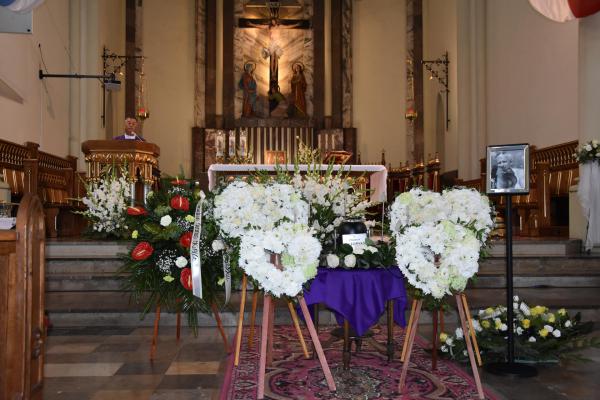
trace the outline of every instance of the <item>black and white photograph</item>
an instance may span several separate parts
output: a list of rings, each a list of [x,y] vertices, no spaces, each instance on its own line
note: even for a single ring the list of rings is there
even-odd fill
[[[529,144],[511,144],[507,145],[488,146],[487,152],[486,192],[490,194],[497,193],[529,193]]]

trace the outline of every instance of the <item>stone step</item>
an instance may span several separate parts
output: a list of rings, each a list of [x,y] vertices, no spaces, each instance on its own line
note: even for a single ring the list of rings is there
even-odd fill
[[[582,244],[581,240],[575,239],[564,240],[546,239],[541,239],[515,238],[513,241],[513,257],[564,257],[570,255],[582,253]],[[506,244],[504,240],[493,240],[488,251],[490,256],[495,257],[505,257],[506,251]]]
[[[122,254],[128,253],[131,243],[126,241],[103,241],[85,240],[48,240],[46,243],[46,259],[116,259],[120,258]]]
[[[65,259],[46,259],[46,277],[57,275],[67,275],[80,274],[93,276],[101,274],[116,274],[123,265],[123,261],[119,259]]]

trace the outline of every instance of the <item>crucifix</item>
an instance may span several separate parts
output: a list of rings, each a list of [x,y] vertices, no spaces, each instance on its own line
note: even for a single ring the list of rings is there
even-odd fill
[[[262,49],[262,55],[264,59],[269,58],[269,89],[268,93],[269,101],[269,116],[284,98],[281,93],[278,80],[279,64],[279,60],[283,54],[283,50],[278,35],[279,29],[311,29],[311,20],[280,18],[280,11],[300,10],[303,7],[294,0],[283,0],[279,1],[263,0],[251,0],[244,6],[250,10],[257,10],[264,18],[239,18],[238,28],[249,28],[268,29],[269,33],[269,46]]]

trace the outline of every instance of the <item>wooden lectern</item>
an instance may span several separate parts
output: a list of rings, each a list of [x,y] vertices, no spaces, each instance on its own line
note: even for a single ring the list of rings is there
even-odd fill
[[[160,176],[158,165],[158,158],[160,154],[160,148],[155,144],[146,142],[130,140],[90,140],[82,143],[82,150],[85,155],[85,159],[87,166],[87,172],[88,180],[92,182],[97,182],[100,178],[102,173],[107,166],[118,165],[125,167],[131,184],[132,194],[132,206],[137,198],[141,197],[136,194],[135,185],[139,180],[143,185],[143,192],[142,199],[145,203],[146,196],[152,187],[157,184]]]

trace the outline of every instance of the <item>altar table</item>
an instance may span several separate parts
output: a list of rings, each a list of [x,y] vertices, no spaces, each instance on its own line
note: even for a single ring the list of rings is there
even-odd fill
[[[338,323],[344,326],[344,367],[349,366],[350,348],[348,333],[349,325],[353,328],[357,336],[361,336],[367,332],[369,328],[377,323],[387,306],[388,316],[388,359],[393,358],[393,321],[400,326],[406,326],[404,312],[407,302],[406,292],[404,286],[404,278],[400,271],[397,267],[369,269],[345,269],[339,268],[333,269],[321,267],[311,284],[309,289],[304,291],[304,297],[308,305],[323,303],[334,312]]]
[[[366,173],[369,177],[371,193],[371,201],[378,202],[382,202],[386,201],[387,191],[387,169],[382,165],[339,165],[333,165],[333,171],[338,172],[340,171],[354,175]],[[218,185],[218,175],[241,175],[260,171],[269,172],[274,172],[278,170],[282,170],[292,172],[296,170],[296,165],[292,164],[273,165],[271,164],[213,164],[208,168],[209,188],[210,191]],[[315,167],[311,165],[299,165],[298,167],[300,172],[306,172]],[[329,165],[325,164],[316,167],[324,172],[329,168]]]

